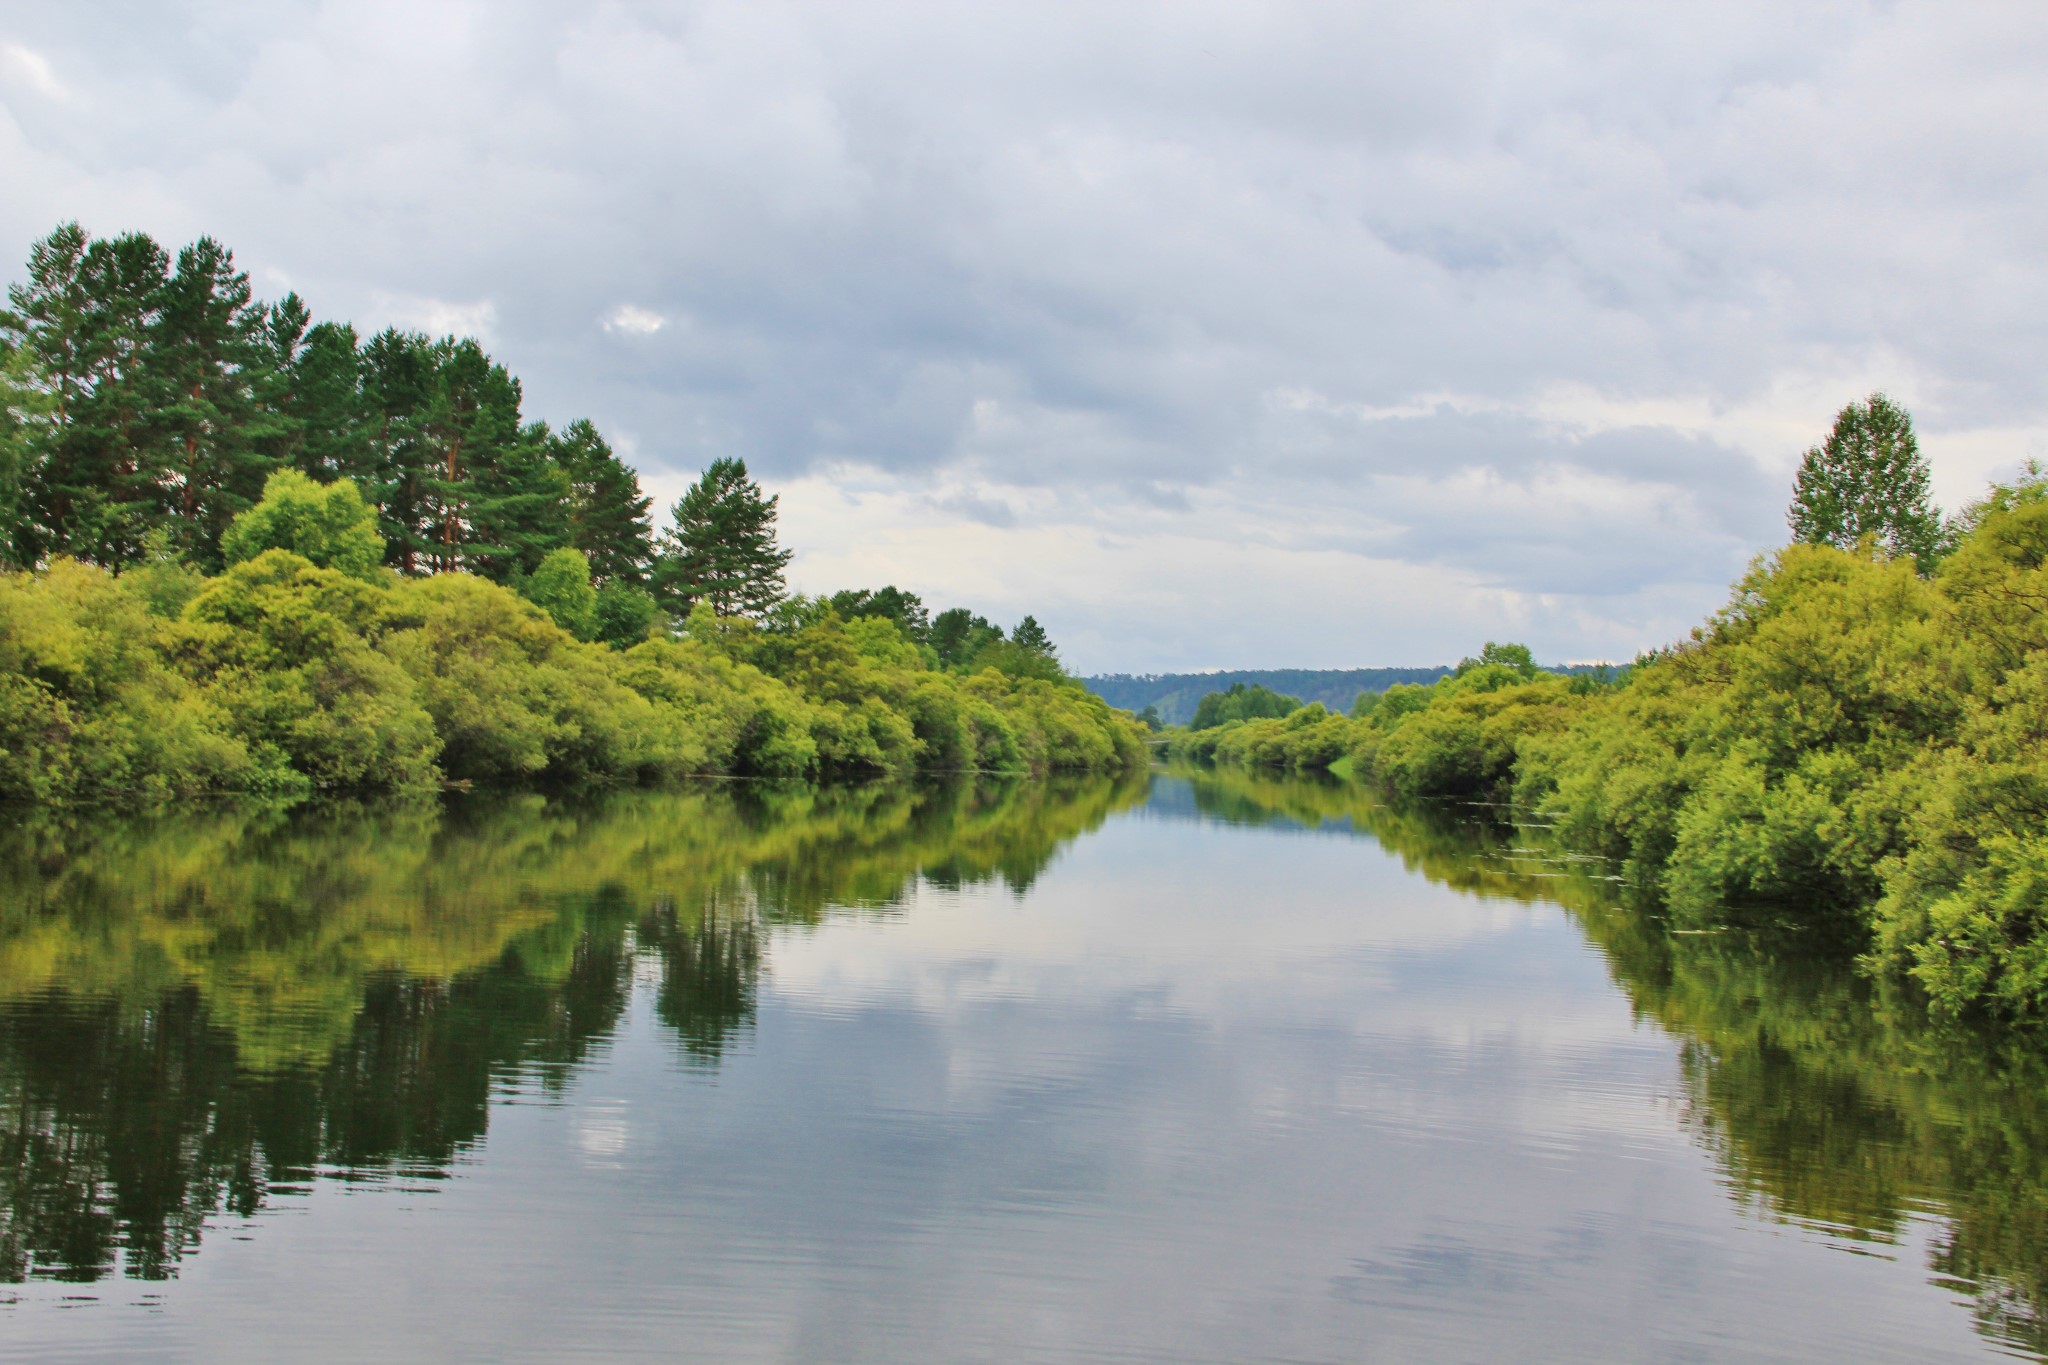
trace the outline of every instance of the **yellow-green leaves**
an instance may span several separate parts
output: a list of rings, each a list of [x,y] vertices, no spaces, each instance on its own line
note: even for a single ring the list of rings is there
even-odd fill
[[[376,577],[385,555],[385,544],[377,530],[376,512],[364,500],[356,485],[345,478],[323,486],[297,470],[283,469],[268,476],[261,501],[235,518],[221,537],[222,558],[230,566],[246,562],[271,549],[290,550],[319,567],[329,568],[354,578],[367,580]]]

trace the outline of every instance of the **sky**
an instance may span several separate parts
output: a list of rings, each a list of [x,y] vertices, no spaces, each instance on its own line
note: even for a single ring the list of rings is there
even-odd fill
[[[530,417],[595,420],[666,508],[713,458],[738,455],[779,502],[793,588],[895,585],[1008,622],[1033,612],[1079,672],[1412,665],[1454,661],[1490,639],[1526,641],[1545,661],[1620,660],[1677,638],[1721,603],[1749,560],[1783,542],[1793,468],[1845,404],[1882,389],[1913,412],[1941,502],[1953,510],[2048,449],[2048,9],[2036,3],[1203,3],[426,3],[163,0],[83,6],[0,1],[0,250],[17,280],[31,243],[60,223],[227,243],[263,298],[297,290],[318,317],[476,335],[523,380]]]

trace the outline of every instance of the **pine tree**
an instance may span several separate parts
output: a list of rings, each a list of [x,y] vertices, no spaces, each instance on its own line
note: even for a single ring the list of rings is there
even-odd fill
[[[707,602],[719,616],[763,615],[785,596],[783,570],[792,554],[775,546],[776,497],[764,497],[759,486],[749,479],[742,459],[720,459],[715,462],[672,508],[674,527],[667,533],[655,571],[657,593],[673,613],[683,616],[697,601]]]
[[[465,562],[477,573],[512,583],[535,571],[545,559],[571,546],[571,510],[573,487],[569,474],[549,456],[545,428],[537,424],[520,430],[508,444],[477,442],[467,495],[471,541],[464,553]]]
[[[110,566],[133,560],[155,520],[156,471],[143,459],[144,424],[152,406],[142,374],[168,270],[168,258],[142,233],[96,241],[74,222],[62,226],[31,248],[28,283],[9,287],[9,340],[26,354],[21,371],[41,402],[36,420],[24,431],[20,519],[16,527],[16,553],[32,564],[62,553]]]
[[[371,338],[361,351],[367,466],[354,477],[379,510],[379,529],[388,546],[388,563],[409,575],[425,572],[435,544],[427,482],[433,473],[425,423],[435,387],[436,361],[433,345],[423,335],[388,329]]]
[[[20,542],[26,476],[31,464],[33,439],[46,417],[49,402],[36,385],[29,353],[11,341],[9,315],[0,312],[0,568],[19,568],[34,562],[32,557],[25,557]]]
[[[284,299],[261,311],[256,340],[261,358],[254,375],[256,413],[249,432],[271,468],[303,468],[304,448],[309,430],[299,393],[301,362],[311,323],[310,311],[295,292],[288,292]]]
[[[931,622],[928,641],[946,667],[966,667],[983,648],[1004,639],[1002,628],[965,608],[955,607],[939,613]]]
[[[1940,556],[1943,536],[1939,514],[1932,501],[1929,468],[1919,452],[1910,416],[1881,393],[1873,393],[1865,403],[1852,403],[1842,409],[1825,443],[1806,452],[1798,472],[1788,520],[1795,541],[1853,549],[1867,535],[1892,556],[1911,555],[1926,574]]]
[[[521,426],[521,385],[473,340],[448,338],[432,346],[433,378],[418,426],[424,461],[417,474],[429,561],[437,573],[466,568],[505,581],[531,571],[547,553],[568,543],[568,479],[547,459],[539,430]]]
[[[301,470],[320,480],[348,478],[367,488],[376,486],[377,461],[372,440],[370,402],[364,381],[364,362],[353,326],[322,322],[308,329],[292,357],[287,412],[297,429],[290,438],[289,459]]]
[[[1056,652],[1048,635],[1032,615],[1027,615],[1018,623],[1010,639],[1019,647],[1051,658]]]
[[[164,522],[186,559],[211,569],[219,566],[218,541],[234,516],[256,504],[273,461],[262,449],[257,386],[270,387],[264,310],[253,302],[247,274],[235,269],[232,254],[209,237],[180,250],[175,272],[164,282],[145,365],[153,405],[147,421],[151,439],[142,457],[154,473]]]
[[[568,474],[574,491],[569,524],[572,544],[586,555],[596,584],[643,584],[653,559],[653,535],[649,512],[653,500],[642,493],[637,475],[620,461],[590,421],[579,419],[548,439],[552,459]]]

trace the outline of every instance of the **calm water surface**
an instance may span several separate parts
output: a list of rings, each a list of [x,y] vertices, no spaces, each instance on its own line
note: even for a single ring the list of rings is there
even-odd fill
[[[0,841],[0,1356],[39,1360],[1923,1360],[2042,1355],[2048,1272],[2048,1099],[2041,1050],[1937,1033],[1845,968],[1839,952],[1761,925],[1676,936],[1626,905],[1599,865],[1545,855],[1541,830],[1502,831],[1376,809],[1355,790],[1227,775],[1154,775],[1121,781],[805,791],[728,785],[582,801],[472,800],[449,806],[203,813],[139,823],[12,818]]]

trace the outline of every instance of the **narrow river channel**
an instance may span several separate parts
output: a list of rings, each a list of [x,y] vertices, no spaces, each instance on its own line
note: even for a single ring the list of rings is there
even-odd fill
[[[1357,789],[1233,773],[1156,773],[1115,780],[795,790],[732,783],[580,800],[470,797],[445,806],[200,811],[142,821],[12,815],[0,840],[0,1357],[11,1360],[1672,1361],[2039,1359],[2048,1343],[2048,1074],[2041,1045],[1940,1032],[1855,972],[1844,949],[1759,923],[1671,936],[1596,864],[1546,853],[1542,832],[1378,808]]]

